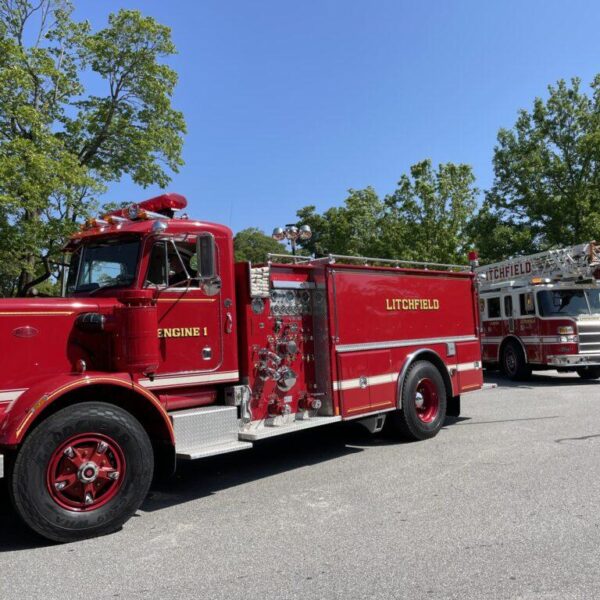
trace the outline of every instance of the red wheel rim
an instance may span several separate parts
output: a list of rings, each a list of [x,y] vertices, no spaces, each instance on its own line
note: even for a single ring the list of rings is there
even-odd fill
[[[431,423],[437,417],[439,410],[439,395],[434,381],[428,378],[423,378],[417,384],[415,392],[415,403],[417,416],[423,423]]]
[[[118,493],[124,479],[126,464],[123,452],[118,443],[111,438],[101,434],[92,433],[73,436],[60,445],[51,456],[47,470],[47,488],[53,500],[62,507],[68,510],[79,512],[95,510],[107,503]]]

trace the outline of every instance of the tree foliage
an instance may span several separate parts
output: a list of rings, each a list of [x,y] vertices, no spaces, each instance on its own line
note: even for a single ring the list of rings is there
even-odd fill
[[[95,199],[107,182],[119,180],[124,174],[143,187],[153,183],[164,185],[169,181],[169,171],[176,171],[181,164],[182,135],[185,129],[183,116],[170,105],[177,78],[175,72],[160,60],[175,53],[169,29],[137,11],[123,10],[110,16],[107,28],[92,33],[88,22],[78,23],[71,18],[72,6],[68,0],[0,0],[0,291],[6,295],[12,293],[24,294],[36,283],[47,278],[51,261],[57,258],[65,238],[74,229],[76,220],[86,216],[95,206]]]
[[[301,209],[296,213],[299,220],[298,225],[305,224],[310,226],[313,233],[311,239],[301,242],[302,248],[315,255],[323,255],[331,253],[358,256],[380,256],[384,250],[385,245],[382,238],[382,229],[386,214],[385,206],[372,187],[361,190],[349,190],[349,195],[345,200],[343,206],[327,209],[322,215],[318,213],[315,206],[308,206]]]
[[[582,91],[580,79],[572,79],[569,84],[562,79],[548,88],[548,99],[535,98],[531,111],[521,110],[513,129],[499,129],[493,160],[495,177],[478,218],[473,223],[472,230],[476,232],[482,257],[492,260],[516,254],[531,252],[600,238],[600,74],[592,82],[590,95]]]
[[[249,261],[253,263],[265,263],[268,253],[279,254],[287,254],[286,247],[281,243],[268,236],[261,230],[257,228],[248,228],[238,232],[234,238],[235,261]]]
[[[396,191],[387,198],[386,202],[390,207],[393,219],[402,224],[405,232],[404,243],[410,258],[445,263],[465,263],[472,242],[467,233],[468,224],[472,218],[477,205],[478,190],[475,186],[475,178],[469,165],[448,163],[438,165],[437,169],[433,168],[430,160],[424,160],[410,167],[410,175],[402,175]]]
[[[350,190],[343,206],[330,208],[320,215],[314,206],[307,206],[298,211],[299,224],[309,224],[313,232],[313,237],[301,245],[315,255],[334,254],[442,262],[465,263],[467,251],[471,243],[466,231],[476,205],[477,190],[471,167],[463,164],[442,163],[435,170],[430,160],[424,160],[412,166],[409,173],[402,176],[395,191],[383,198],[379,197],[372,187],[361,190]]]

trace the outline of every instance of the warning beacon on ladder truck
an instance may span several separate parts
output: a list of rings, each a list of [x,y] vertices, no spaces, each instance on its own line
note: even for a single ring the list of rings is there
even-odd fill
[[[3,367],[0,373],[0,455],[16,511],[32,529],[54,541],[71,541],[115,531],[137,511],[155,474],[171,474],[178,460],[190,460],[248,449],[263,439],[342,421],[356,420],[374,433],[382,430],[418,441],[436,436],[448,415],[459,415],[461,394],[482,388],[482,376],[475,274],[463,266],[332,256],[321,258],[270,255],[264,264],[234,263],[232,232],[224,226],[175,216],[187,203],[179,194],[166,194],[89,221],[67,244],[70,265],[62,298],[0,299],[0,334],[3,345]],[[290,236],[307,239],[310,229],[290,226]]]
[[[600,379],[600,287],[597,280],[600,275],[600,248],[594,241],[507,260],[477,268],[480,284],[480,315],[482,330],[482,353],[484,365],[499,366],[506,376],[515,380],[527,379],[533,370],[554,369],[561,371],[576,371],[583,379]]]

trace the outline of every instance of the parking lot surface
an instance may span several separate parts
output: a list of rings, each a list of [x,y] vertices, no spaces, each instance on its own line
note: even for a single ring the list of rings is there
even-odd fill
[[[11,509],[5,488],[0,485],[0,599],[181,599],[343,599],[458,598],[587,599],[600,598],[600,383],[582,381],[576,376],[548,372],[521,384],[508,383],[492,374],[486,378],[500,386],[463,397],[462,418],[449,422],[434,440],[408,444],[371,436],[356,425],[343,424],[269,440],[249,451],[182,465],[175,479],[154,486],[142,509],[118,534],[63,546],[48,544],[24,529]]]

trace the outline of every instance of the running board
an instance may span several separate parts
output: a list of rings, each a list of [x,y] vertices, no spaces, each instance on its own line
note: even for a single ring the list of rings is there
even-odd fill
[[[183,460],[193,460],[229,453],[252,448],[253,446],[252,442],[235,441],[209,446],[204,445],[197,448],[192,448],[177,450],[177,458]]]
[[[239,433],[239,440],[256,441],[276,436],[303,430],[342,421],[342,416],[316,416],[309,419],[303,419],[295,420],[279,425],[265,425],[263,421],[255,425],[251,424],[249,429],[244,430]]]

